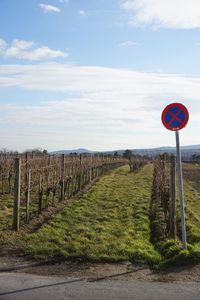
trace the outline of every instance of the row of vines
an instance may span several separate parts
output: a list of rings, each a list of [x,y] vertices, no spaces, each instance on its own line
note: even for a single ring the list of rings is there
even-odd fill
[[[0,157],[0,229],[8,228],[19,229],[20,224],[28,223],[30,219],[39,214],[50,206],[54,206],[57,203],[70,198],[78,192],[82,190],[84,186],[91,182],[95,178],[104,174],[110,170],[126,163],[126,158],[101,155],[68,155],[54,156],[48,155],[33,158],[26,155],[17,158],[9,157]]]
[[[198,192],[199,184],[199,165],[183,164],[183,171],[185,203],[186,223],[186,233],[187,245],[183,243],[181,220],[180,205],[179,197],[176,191],[177,182],[176,169],[176,159],[172,156],[158,156],[154,162],[154,170],[152,190],[150,209],[151,242],[153,243],[155,247],[165,259],[164,265],[175,264],[184,264],[199,263],[200,259],[200,232],[199,203],[200,197]]]

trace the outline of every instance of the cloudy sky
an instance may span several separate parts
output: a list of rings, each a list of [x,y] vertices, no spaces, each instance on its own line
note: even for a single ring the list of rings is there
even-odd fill
[[[165,129],[161,122],[161,113],[165,106],[172,102],[180,102],[187,106],[190,113],[189,125],[180,132],[182,145],[200,144],[199,134],[200,130],[200,0],[55,0],[0,0],[0,148],[23,150],[38,147],[49,150],[70,149],[83,147],[93,150],[105,150],[154,147],[175,144],[174,133]]]

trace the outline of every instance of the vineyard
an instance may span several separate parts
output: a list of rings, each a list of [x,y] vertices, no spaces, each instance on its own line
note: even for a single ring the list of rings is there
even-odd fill
[[[187,250],[183,250],[183,246],[181,242],[182,238],[181,226],[180,203],[178,195],[179,194],[176,190],[177,185],[175,157],[167,157],[163,156],[156,159],[154,163],[154,172],[152,190],[150,208],[151,236],[151,240],[155,247],[163,257],[164,261],[164,264],[174,264],[178,263],[183,264],[199,262],[200,260],[200,232],[199,228],[200,222],[199,214],[200,204],[200,196],[197,189],[199,183],[200,165],[184,164],[183,165],[185,200],[186,223],[187,239]]]
[[[99,155],[53,156],[47,156],[31,158],[26,155],[15,159],[2,157],[0,161],[1,179],[0,228],[1,232],[7,232],[12,229],[20,231],[20,226],[26,224],[47,209],[69,199],[84,188],[89,183],[94,183],[80,197],[64,206],[62,210],[55,214],[40,228],[23,236],[17,241],[17,245],[25,255],[38,259],[47,260],[78,258],[79,260],[106,261],[116,261],[129,260],[135,262],[147,263],[155,268],[173,264],[188,264],[200,262],[200,166],[192,164],[183,164],[186,220],[187,230],[187,250],[183,249],[181,241],[181,226],[180,209],[176,178],[176,164],[175,157],[165,156],[159,156],[153,162],[137,157],[126,158]],[[101,178],[95,183],[94,178]]]
[[[110,170],[124,164],[126,160],[122,158],[100,155],[67,155],[56,156],[46,155],[34,158],[30,155],[26,154],[16,158],[1,156],[0,161],[0,230],[13,229],[18,231],[21,224],[28,223],[30,219],[39,214],[50,206],[54,206],[57,203],[69,198],[74,195],[95,178],[101,176]]]

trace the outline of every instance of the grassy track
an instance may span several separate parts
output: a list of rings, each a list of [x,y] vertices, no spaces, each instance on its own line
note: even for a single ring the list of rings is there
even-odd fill
[[[150,236],[149,221],[149,204],[151,192],[152,180],[152,165],[147,165],[137,173],[129,173],[129,168],[126,166],[115,170],[110,174],[102,178],[80,199],[64,209],[61,213],[56,215],[36,233],[28,235],[25,240],[25,253],[33,257],[40,259],[48,259],[61,257],[68,258],[79,258],[83,260],[104,261],[129,260],[137,262],[145,262],[151,264],[158,263],[161,259],[160,255],[149,241]]]
[[[192,244],[197,248],[199,248],[199,252],[200,250],[200,168],[199,166],[191,165],[184,165],[184,169],[185,181],[184,183],[186,208],[186,214],[187,234],[188,242]]]

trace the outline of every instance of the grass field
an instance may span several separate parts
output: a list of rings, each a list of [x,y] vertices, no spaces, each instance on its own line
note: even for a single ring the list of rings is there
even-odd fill
[[[12,229],[13,217],[13,192],[10,194],[5,194],[0,196],[0,234],[1,236],[1,232],[5,232]],[[34,192],[31,192],[31,200],[29,208],[29,212],[30,218],[37,215],[38,209],[38,193]],[[20,225],[26,224],[26,210],[25,197],[24,193],[21,193],[20,212]],[[55,202],[58,203],[58,196],[57,194],[53,202],[53,197],[52,192],[51,192],[48,198],[48,200],[49,206],[54,205]],[[42,207],[44,210],[45,206],[46,195],[43,195],[42,202]]]
[[[200,167],[193,165],[184,165],[184,182],[187,232],[188,250],[183,250],[180,240],[164,240],[153,245],[150,241],[150,228],[149,211],[152,187],[153,165],[148,164],[135,173],[130,173],[128,166],[121,167],[111,172],[110,174],[103,177],[97,182],[79,199],[73,202],[58,214],[51,218],[49,222],[43,225],[37,232],[27,235],[18,242],[24,254],[37,259],[47,260],[62,259],[70,259],[75,258],[84,261],[88,260],[93,261],[118,261],[129,260],[135,262],[147,263],[151,265],[160,267],[172,264],[182,264],[200,262],[200,188],[198,182],[200,182]],[[177,198],[178,210],[178,218],[180,222],[179,205]]]
[[[199,165],[196,165],[184,164],[183,173],[185,180],[184,184],[185,196],[186,213],[187,229],[187,238],[189,243],[195,244],[197,245],[195,246],[200,248],[200,169]]]
[[[152,176],[152,165],[147,165],[137,173],[129,173],[129,169],[127,166],[119,168],[110,174],[100,179],[82,198],[63,210],[60,214],[54,216],[52,220],[37,232],[26,237],[26,243],[25,253],[37,258],[44,259],[64,257],[65,258],[78,258],[82,260],[105,261],[131,260],[139,262],[147,262],[151,264],[160,262],[161,257],[150,242],[149,215],[149,200],[151,194]]]

